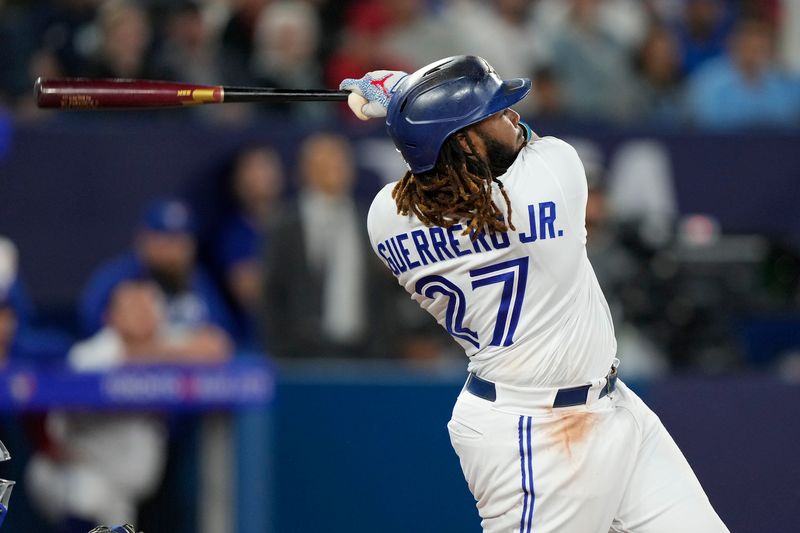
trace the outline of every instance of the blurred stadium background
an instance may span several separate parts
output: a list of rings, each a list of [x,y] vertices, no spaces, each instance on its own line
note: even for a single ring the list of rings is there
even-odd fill
[[[366,249],[363,214],[378,187],[400,176],[405,168],[380,123],[360,123],[340,104],[309,103],[281,106],[230,105],[156,112],[59,113],[35,110],[30,92],[36,76],[122,77],[294,88],[336,87],[340,79],[380,68],[410,70],[447,55],[471,53],[485,57],[504,77],[531,76],[535,89],[519,109],[538,134],[560,136],[578,148],[590,183],[588,249],[616,319],[622,374],[654,408],[685,452],[723,519],[736,532],[796,532],[800,467],[800,208],[800,0],[108,0],[0,1],[0,437],[13,455],[0,465],[0,477],[17,480],[5,528],[22,532],[84,532],[101,521],[128,517],[147,533],[479,531],[477,515],[444,429],[464,376],[465,358],[412,303]]]

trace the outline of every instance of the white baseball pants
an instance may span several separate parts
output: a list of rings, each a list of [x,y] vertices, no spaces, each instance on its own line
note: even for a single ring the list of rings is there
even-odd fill
[[[618,380],[616,391],[598,400],[600,386],[591,388],[587,405],[559,408],[545,407],[553,404],[542,402],[542,389],[524,389],[497,384],[497,399],[493,402],[478,397],[465,390],[459,395],[448,430],[470,489],[475,498],[485,533],[690,533],[721,533],[729,531],[716,513],[686,460],[658,418],[635,393]]]

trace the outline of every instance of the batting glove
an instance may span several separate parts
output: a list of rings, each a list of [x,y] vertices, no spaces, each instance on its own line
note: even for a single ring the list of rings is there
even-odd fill
[[[362,98],[351,97],[348,102],[354,113],[363,120],[371,118],[378,118],[386,116],[389,102],[398,83],[409,74],[400,71],[379,70],[368,73],[359,79],[345,79],[340,84],[339,89],[350,91]]]

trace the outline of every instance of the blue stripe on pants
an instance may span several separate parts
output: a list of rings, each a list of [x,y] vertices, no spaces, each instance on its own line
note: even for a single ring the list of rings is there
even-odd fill
[[[531,432],[532,421],[532,417],[528,417],[527,424],[527,449],[528,447],[527,455],[528,463],[527,461],[528,471],[528,482],[530,490],[530,503],[528,509],[528,521],[527,532],[531,532],[532,520],[535,498],[533,479],[532,460]]]
[[[523,504],[523,509],[520,524],[520,533],[530,533],[532,525],[532,519],[534,503],[532,456],[531,437],[532,417],[527,417],[520,416],[518,427],[522,488],[524,493]],[[528,424],[524,424],[526,417]]]
[[[518,429],[519,439],[519,446],[521,470],[522,488],[524,493],[523,506],[523,510],[520,523],[520,533],[524,533],[524,526],[525,518],[527,513],[528,495],[526,480],[525,453],[524,449],[523,426],[523,421],[524,417],[520,415]]]

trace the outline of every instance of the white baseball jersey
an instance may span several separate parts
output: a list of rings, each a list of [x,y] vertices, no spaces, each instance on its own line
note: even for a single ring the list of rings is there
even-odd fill
[[[483,533],[608,533],[664,533],[678,530],[694,533],[727,533],[686,461],[658,419],[619,379],[615,391],[600,397],[617,348],[608,307],[586,255],[585,209],[588,193],[584,170],[574,149],[556,138],[544,138],[527,144],[501,179],[512,203],[514,231],[483,235],[472,242],[460,223],[448,229],[424,226],[415,216],[398,216],[389,185],[376,196],[368,217],[368,230],[376,252],[407,290],[461,345],[470,359],[469,369],[493,384],[491,397],[478,396],[465,387],[457,399],[447,430],[482,519]],[[592,383],[584,404],[555,408],[557,389]],[[498,206],[506,206],[497,186],[493,197]]]
[[[560,387],[581,384],[607,375],[617,349],[610,312],[586,254],[585,211],[588,193],[584,169],[574,148],[559,139],[548,137],[527,144],[501,179],[511,201],[514,229],[504,233],[483,233],[474,241],[462,233],[465,225],[459,223],[450,228],[426,227],[416,217],[399,215],[391,194],[394,184],[389,184],[375,198],[368,214],[368,230],[374,250],[411,295],[426,310],[452,335],[470,357],[469,370],[487,380],[529,387]],[[494,186],[494,202],[505,212],[506,206],[498,187]]]

